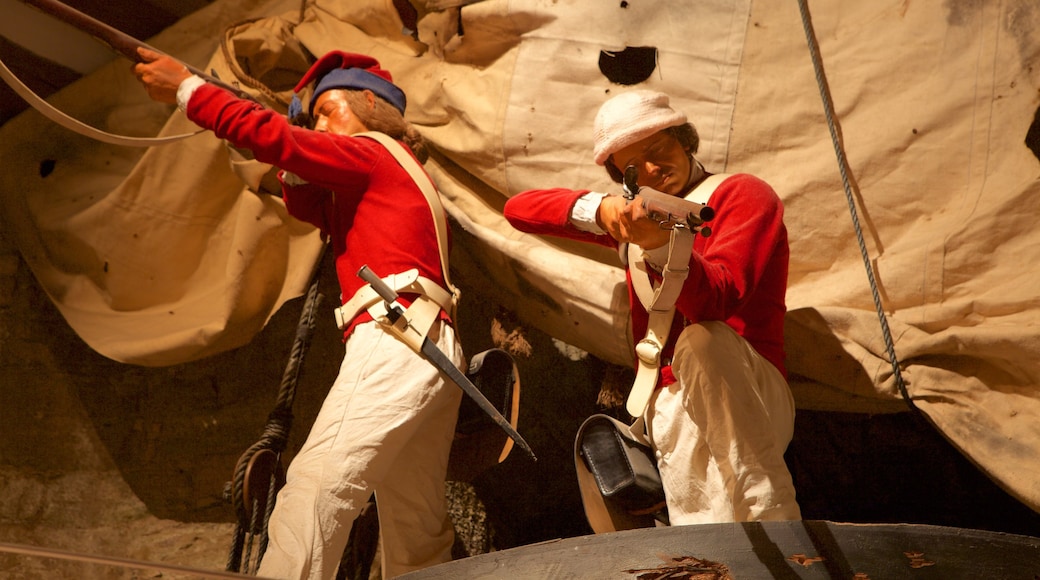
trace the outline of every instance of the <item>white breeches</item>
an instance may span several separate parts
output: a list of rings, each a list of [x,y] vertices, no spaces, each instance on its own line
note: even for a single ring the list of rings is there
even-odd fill
[[[671,525],[769,520],[795,520],[801,517],[791,476],[784,460],[784,452],[793,435],[795,408],[789,387],[779,371],[725,323],[715,321],[688,326],[677,340],[672,366],[677,382],[657,390],[646,412],[649,437],[653,444],[665,490]]]
[[[307,439],[287,470],[286,485],[280,490],[269,526],[270,541],[257,574],[283,580],[334,578],[355,518],[374,491],[379,516],[383,575],[387,578],[450,560],[454,536],[445,498],[445,475],[462,393],[456,385],[446,381],[436,368],[374,322],[359,325],[348,339],[340,372],[324,402]],[[436,322],[428,335],[460,368],[465,362],[452,327]]]

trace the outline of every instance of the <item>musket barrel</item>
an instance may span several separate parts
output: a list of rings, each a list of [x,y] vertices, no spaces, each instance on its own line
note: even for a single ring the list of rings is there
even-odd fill
[[[669,224],[680,223],[700,232],[704,237],[710,236],[711,228],[702,224],[715,218],[715,210],[708,206],[664,193],[649,187],[640,187],[637,182],[638,178],[638,169],[633,165],[628,165],[623,174],[623,181],[624,197],[631,201],[638,195],[642,197],[644,207],[649,215]]]
[[[136,62],[140,60],[137,54],[137,47],[143,47],[157,52],[161,52],[134,38],[92,17],[56,0],[22,0],[23,2],[87,33],[106,44],[114,50],[127,58]]]
[[[144,48],[161,54],[165,53],[121,31],[73,8],[57,0],[22,0],[23,2],[40,10],[74,27],[87,33],[107,45],[118,53],[134,62],[142,62],[137,53],[138,48]],[[181,61],[189,72],[234,93],[239,97],[254,100],[251,95]]]
[[[711,207],[658,191],[648,187],[639,189],[639,196],[643,198],[645,206],[649,212],[654,212],[667,215],[689,221],[705,222],[714,218],[715,211]]]

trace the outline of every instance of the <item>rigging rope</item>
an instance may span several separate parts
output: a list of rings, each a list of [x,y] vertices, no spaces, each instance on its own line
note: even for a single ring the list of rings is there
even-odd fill
[[[237,521],[226,566],[227,571],[239,571],[245,563],[247,572],[256,573],[247,565],[254,560],[252,541],[248,542],[248,550],[243,558],[243,548],[247,540],[255,536],[260,538],[254,564],[258,564],[266,548],[267,542],[267,527],[276,494],[282,453],[286,448],[293,417],[292,410],[302,363],[316,326],[318,307],[324,297],[319,291],[321,256],[316,269],[301,312],[292,349],[279,389],[275,406],[270,414],[260,439],[244,452],[235,468],[232,481],[227,484],[225,495],[235,509]],[[248,468],[255,466],[252,460],[261,452],[270,451],[274,453],[274,467],[262,490],[250,489],[250,494],[245,494]],[[259,513],[262,502],[254,494],[263,492],[263,514]]]
[[[188,577],[202,579],[243,579],[242,575],[234,573],[207,570],[182,566],[114,557],[101,556],[94,554],[80,553],[26,545],[7,543],[0,543],[0,553],[12,554],[42,558],[47,558],[117,567],[126,570],[132,570],[160,572],[157,577],[162,576],[164,572],[187,575]]]
[[[808,6],[808,0],[799,0],[799,6],[817,83],[823,104],[851,216],[870,286],[873,299],[882,330],[885,345],[898,390],[911,411],[918,411],[907,391],[895,351],[891,333],[883,307],[867,249],[864,240],[850,181],[848,164],[839,134],[838,122],[835,117],[833,101],[830,92]]]

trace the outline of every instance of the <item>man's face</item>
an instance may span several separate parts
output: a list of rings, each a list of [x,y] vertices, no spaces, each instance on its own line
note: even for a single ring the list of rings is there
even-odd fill
[[[637,182],[640,187],[649,187],[671,195],[680,195],[688,183],[691,169],[691,159],[677,139],[667,132],[662,131],[621,149],[611,155],[614,163],[622,173],[630,164],[638,169],[639,175]]]
[[[339,89],[331,89],[320,94],[314,104],[314,131],[325,132],[342,135],[351,135],[362,132],[367,131],[367,128],[355,114],[349,105],[345,97],[346,91]]]

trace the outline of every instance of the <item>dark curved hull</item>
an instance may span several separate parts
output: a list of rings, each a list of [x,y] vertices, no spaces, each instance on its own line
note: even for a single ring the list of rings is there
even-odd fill
[[[1033,580],[1040,577],[1040,538],[939,526],[899,524],[844,524],[821,521],[734,523],[650,528],[552,541],[485,554],[441,565],[402,576],[407,580],[507,578],[544,579],[578,578],[617,579],[788,579],[829,578],[854,580],[935,579],[1014,579]]]

